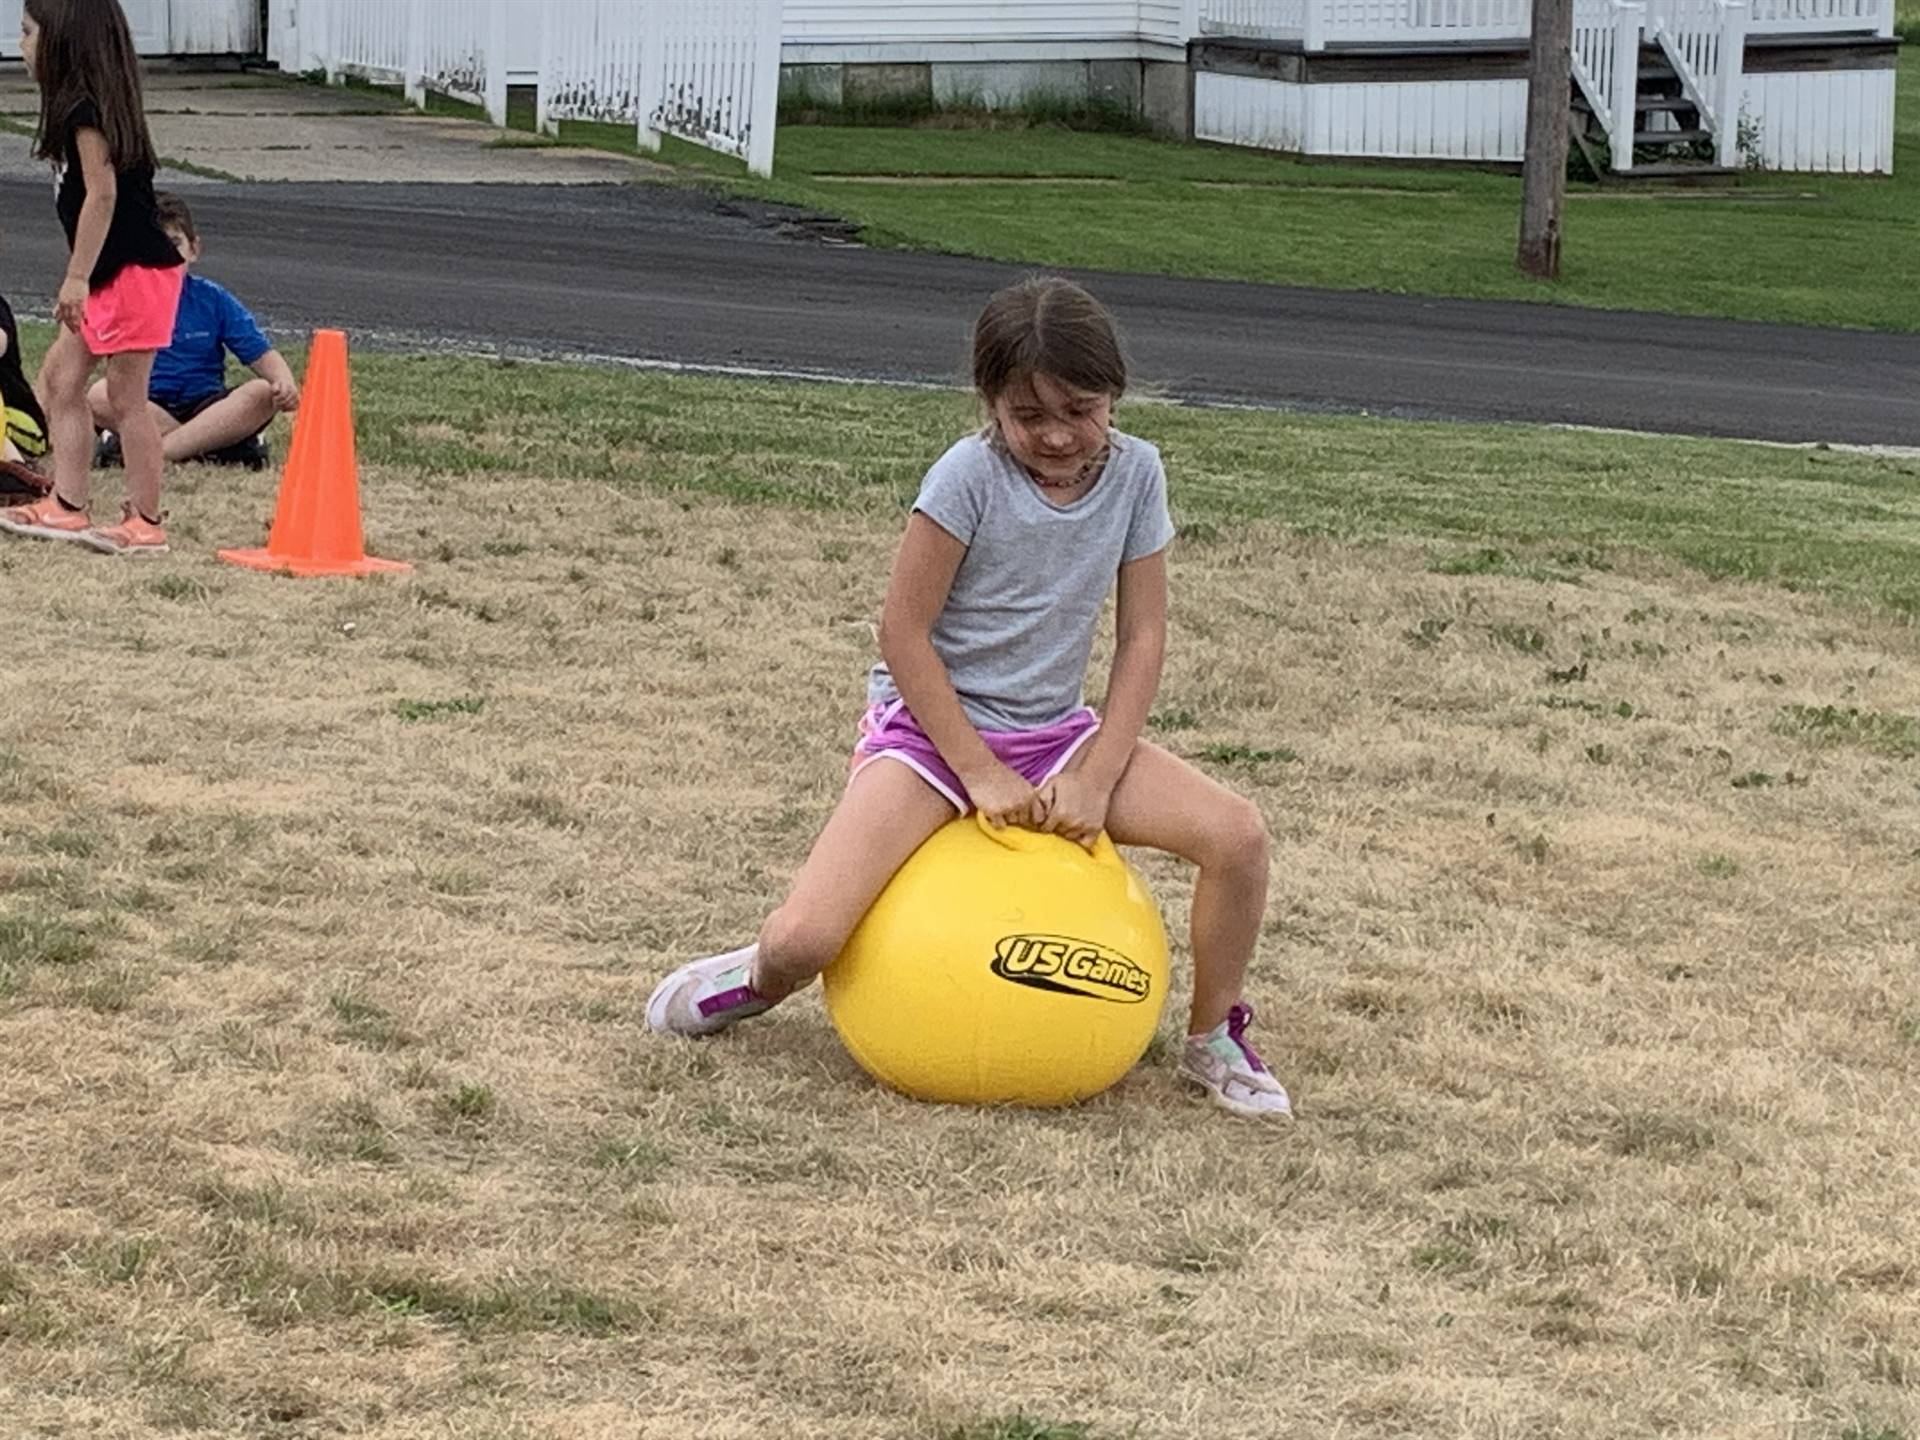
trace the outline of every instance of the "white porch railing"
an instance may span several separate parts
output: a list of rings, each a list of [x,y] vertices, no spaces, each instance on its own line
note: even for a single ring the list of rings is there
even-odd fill
[[[1200,0],[1198,34],[1303,40],[1310,50],[1329,44],[1407,44],[1525,37],[1529,22],[1529,0]]]
[[[1627,0],[1575,0],[1571,63],[1574,82],[1608,137],[1611,169],[1624,173],[1632,167],[1632,132],[1636,122],[1639,50],[1647,6]]]
[[[1749,23],[1750,33],[1863,33],[1889,35],[1893,33],[1894,11],[1893,0],[1753,0]]]
[[[745,159],[754,174],[770,175],[773,160],[783,15],[782,0],[491,0],[299,0],[296,16],[298,69],[323,69],[334,82],[348,75],[402,86],[415,104],[432,91],[483,106],[495,124],[506,124],[509,72],[538,81],[538,124],[549,133],[565,118],[632,125],[642,148],[658,150],[663,133]],[[519,37],[538,35],[538,69],[511,53]]]
[[[1745,44],[1750,29],[1877,29],[1891,25],[1892,0],[1755,0],[1751,19],[1747,0],[1575,0],[1571,66],[1574,83],[1608,137],[1610,168],[1625,173],[1634,167],[1642,44],[1657,45],[1678,77],[1682,92],[1713,139],[1718,165],[1736,164]],[[1530,31],[1530,0],[1199,0],[1199,34],[1298,40],[1309,52],[1333,45],[1524,39]]]
[[[1529,0],[1201,0],[1197,31],[1202,35],[1303,40],[1307,49],[1319,49],[1328,44],[1406,44],[1511,38],[1528,33]]]
[[[1293,39],[1302,37],[1306,27],[1306,18],[1311,0],[1202,0],[1197,20],[1198,34],[1263,39]]]
[[[1195,35],[1300,40],[1309,51],[1329,45],[1523,39],[1530,33],[1531,0],[1198,0]],[[1892,35],[1895,0],[1752,0],[1747,33],[1872,33]],[[1614,22],[1594,19],[1598,7],[1576,0],[1576,28],[1612,30]],[[1678,12],[1689,0],[1649,0],[1648,24],[1653,27],[1663,6]],[[1690,20],[1670,33],[1718,33],[1718,26],[1703,19],[1698,26]],[[1701,10],[1712,8],[1713,0],[1695,0]]]
[[[1717,163],[1731,166],[1736,158],[1739,101],[1748,21],[1747,0],[1649,0],[1647,34],[1660,48],[1701,118],[1702,127],[1715,135]]]
[[[1509,38],[1527,32],[1530,18],[1529,0],[1318,0],[1324,16],[1323,34],[1330,43],[1430,43],[1435,41]]]

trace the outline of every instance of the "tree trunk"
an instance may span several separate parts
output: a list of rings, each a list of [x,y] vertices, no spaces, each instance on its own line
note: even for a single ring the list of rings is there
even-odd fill
[[[1533,0],[1522,211],[1517,264],[1523,273],[1538,279],[1559,279],[1561,234],[1567,158],[1571,70],[1572,0]]]

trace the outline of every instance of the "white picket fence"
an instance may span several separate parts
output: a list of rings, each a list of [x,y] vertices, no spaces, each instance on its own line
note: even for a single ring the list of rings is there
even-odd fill
[[[479,0],[458,5],[439,4],[431,0],[297,0],[292,27],[292,50],[302,71],[323,70],[332,83],[350,76],[375,82],[402,84],[411,100],[421,104],[429,91],[485,107],[498,124],[506,121],[508,28],[512,6],[527,0]]]
[[[321,39],[323,58],[334,62],[327,68],[368,78],[392,79],[404,72],[407,60],[409,15],[406,9],[387,0],[336,0],[326,17],[327,32]]]
[[[483,106],[495,124],[506,124],[509,81],[519,37],[532,28],[538,35],[538,68],[523,77],[538,85],[540,127],[551,133],[562,119],[580,119],[633,126],[642,149],[657,150],[664,133],[743,158],[755,174],[770,175],[775,148],[783,0],[464,0],[297,0],[294,50],[302,70],[324,70],[333,82],[347,76],[401,85],[416,104],[431,91]]]
[[[783,16],[782,0],[649,0],[643,7],[630,0],[570,0],[565,26],[548,21],[541,63],[541,129],[554,133],[563,119],[596,120],[637,125],[642,147],[656,150],[664,133],[745,159],[753,174],[772,174]]]
[[[637,126],[641,105],[641,74],[644,58],[643,35],[630,0],[570,0],[571,25],[545,25],[539,66],[541,75],[538,126],[545,133],[553,133],[561,119]]]
[[[426,0],[408,0],[402,5],[388,0],[389,7],[407,12],[411,62],[417,56],[417,69],[410,63],[406,78],[409,97],[419,104],[428,89],[483,106],[497,125],[507,123],[509,0],[488,0],[449,7]]]

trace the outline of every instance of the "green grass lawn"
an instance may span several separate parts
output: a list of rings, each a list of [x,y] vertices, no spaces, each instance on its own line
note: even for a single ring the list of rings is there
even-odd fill
[[[414,573],[368,583],[277,580],[220,564],[215,546],[252,543],[272,510],[276,476],[181,466],[169,483],[174,554],[141,564],[24,540],[0,544],[11,630],[0,707],[0,1107],[9,1160],[0,1193],[0,1435],[12,1436],[902,1440],[1484,1436],[1920,1440],[1914,903],[1913,785],[1920,776],[1920,464],[1853,454],[1547,430],[1126,406],[1122,421],[1165,446],[1178,522],[1170,641],[1150,734],[1256,803],[1272,834],[1272,891],[1249,980],[1260,1045],[1301,1106],[1296,1127],[1258,1128],[1209,1111],[1176,1080],[1183,1005],[1114,1093],[1059,1113],[910,1104],[860,1074],[811,993],[709,1045],[647,1035],[645,997],[671,966],[754,933],[840,791],[900,513],[926,465],[974,416],[962,395],[366,354],[354,360],[368,542]],[[1185,998],[1191,868],[1134,852],[1174,938],[1175,1002]]]
[[[1574,185],[1567,213],[1563,280],[1549,287],[1524,281],[1513,268],[1519,198],[1518,178],[1488,173],[1321,165],[1253,151],[1165,143],[1142,137],[1045,129],[1014,131],[787,126],[781,130],[775,180],[753,181],[733,162],[670,143],[667,159],[746,194],[814,207],[861,223],[870,242],[1053,266],[1207,276],[1286,284],[1494,298],[1542,299],[1575,304],[1898,330],[1920,330],[1920,50],[1902,55],[1894,178],[1751,175],[1734,192],[1626,191]],[[630,133],[620,127],[565,126],[564,139],[631,149]]]
[[[1119,421],[1160,443],[1168,459],[1177,516],[1189,541],[1210,544],[1248,522],[1277,522],[1298,534],[1356,542],[1433,541],[1433,562],[1471,573],[1576,579],[1641,554],[1716,578],[1767,582],[1920,616],[1920,460],[1836,451],[1519,426],[1424,423],[1202,409],[1134,401]],[[911,501],[927,463],[976,420],[973,400],[955,392],[670,378],[588,368],[363,353],[353,359],[362,458],[417,469],[430,480],[511,470],[526,435],[541,434],[547,461],[578,482],[831,511],[901,512]],[[28,350],[44,345],[48,327],[27,325]]]
[[[1278,521],[1298,533],[1361,541],[1410,538],[1440,542],[1436,563],[1467,564],[1494,573],[1588,573],[1629,552],[1656,556],[1718,578],[1769,581],[1920,615],[1920,460],[1717,441],[1642,437],[1534,427],[1395,422],[1132,404],[1119,422],[1154,438],[1167,454],[1177,514],[1190,539],[1206,543],[1246,521]],[[972,399],[951,393],[653,378],[615,372],[367,355],[357,359],[359,415],[368,454],[379,461],[462,475],[508,467],[525,434],[545,435],[565,473],[587,482],[702,492],[733,499],[824,508],[905,507],[930,460],[974,420]]]
[[[1487,573],[1576,578],[1638,553],[1718,578],[1769,582],[1920,616],[1920,458],[1531,426],[1416,422],[1196,408],[1135,400],[1117,422],[1156,440],[1167,457],[1177,517],[1190,541],[1211,542],[1247,522],[1278,522],[1298,534],[1358,542],[1435,541],[1435,562]],[[932,458],[976,420],[975,401],[959,392],[665,377],[586,367],[363,353],[352,359],[362,459],[417,469],[429,479],[510,470],[529,433],[559,471],[578,481],[831,511],[903,511]],[[51,329],[29,321],[22,327],[30,370]],[[287,348],[297,370],[305,353]]]
[[[1523,279],[1513,267],[1519,199],[1518,177],[1478,171],[1319,164],[1257,151],[1040,126],[1022,130],[789,124],[782,127],[774,180],[749,178],[738,161],[669,138],[661,157],[698,182],[842,216],[859,224],[868,243],[1059,267],[1212,277],[1331,288],[1510,299],[1905,331],[1920,330],[1920,48],[1901,55],[1894,177],[1749,174],[1730,192],[1570,187],[1561,282],[1545,286]],[[634,153],[630,127],[566,123],[560,141]],[[509,123],[530,132],[535,118],[531,95],[517,93]],[[1903,0],[1899,25],[1920,35],[1920,0]],[[479,116],[475,108],[435,97],[435,112]],[[501,144],[550,144],[528,135]]]

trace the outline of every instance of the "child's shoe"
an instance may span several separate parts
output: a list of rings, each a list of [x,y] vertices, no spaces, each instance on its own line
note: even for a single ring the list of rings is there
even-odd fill
[[[0,497],[10,504],[36,501],[51,492],[51,479],[26,464],[10,460],[0,460]]]
[[[739,950],[694,961],[669,974],[653,991],[647,1005],[647,1025],[656,1032],[694,1038],[715,1034],[739,1021],[765,1012],[773,1005],[751,986],[751,969],[758,947],[754,945]]]
[[[159,524],[145,519],[129,504],[123,507],[123,520],[117,525],[89,529],[79,539],[103,553],[144,556],[154,556],[168,553],[169,547],[165,529]]]
[[[1246,1040],[1246,1031],[1253,1017],[1252,1007],[1244,1002],[1233,1006],[1228,1019],[1204,1035],[1189,1035],[1180,1064],[1181,1074],[1206,1090],[1215,1104],[1237,1115],[1257,1118],[1292,1119],[1290,1097]]]
[[[114,468],[121,467],[124,462],[123,452],[120,438],[115,432],[109,430],[100,432],[97,438],[93,464],[96,469]]]
[[[211,452],[201,458],[208,464],[240,467],[257,472],[265,470],[270,462],[270,454],[263,440],[257,435]]]
[[[92,530],[92,522],[86,510],[69,510],[51,492],[34,502],[0,511],[0,531],[26,537],[91,543],[87,538]]]

